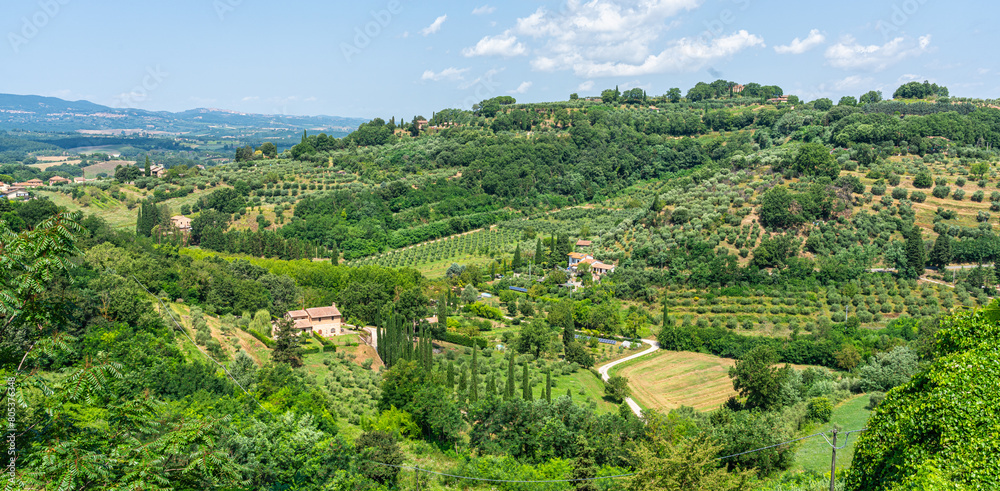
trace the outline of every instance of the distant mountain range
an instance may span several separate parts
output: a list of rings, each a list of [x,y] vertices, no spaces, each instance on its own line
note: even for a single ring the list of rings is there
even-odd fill
[[[310,133],[326,133],[333,136],[344,136],[354,130],[367,119],[328,116],[299,116],[251,114],[218,109],[194,109],[177,113],[126,108],[113,108],[86,101],[67,101],[59,98],[30,95],[0,94],[0,130],[14,130],[60,132],[79,132],[109,134],[132,133],[143,133],[245,141],[286,140],[306,130]]]

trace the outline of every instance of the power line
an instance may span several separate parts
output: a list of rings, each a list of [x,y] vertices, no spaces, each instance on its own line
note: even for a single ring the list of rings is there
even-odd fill
[[[552,483],[575,482],[592,481],[637,476],[638,472],[634,473],[588,478],[568,479],[546,480],[511,480],[484,478],[451,474],[432,471],[415,466],[396,465],[373,461],[364,461],[364,462],[376,465],[420,472],[459,479],[484,482],[507,483]],[[772,445],[718,458],[715,460],[722,460],[730,458],[758,452],[812,438],[818,436],[822,436],[826,439],[825,432],[821,432]],[[847,434],[856,433],[866,431],[867,427],[862,429],[849,431]],[[846,444],[841,447],[833,447],[837,449],[843,449]]]
[[[765,450],[781,446],[792,443],[811,438],[822,435],[824,433],[817,433],[815,434],[791,440],[773,445],[752,450],[735,454],[717,458],[716,460],[722,460],[734,457],[740,456]]]

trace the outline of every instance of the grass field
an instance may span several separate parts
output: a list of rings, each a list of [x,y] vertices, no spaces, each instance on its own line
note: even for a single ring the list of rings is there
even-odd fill
[[[865,427],[871,412],[864,408],[868,405],[869,396],[865,394],[854,397],[843,402],[836,407],[831,422],[803,429],[803,435],[831,429],[835,425],[842,431],[856,430]],[[821,437],[816,437],[803,442],[796,453],[793,469],[805,471],[829,472],[831,453],[831,446]],[[846,443],[846,447],[837,453],[837,462],[838,468],[849,468],[859,434],[851,434]],[[843,436],[838,436],[838,447],[845,445]]]
[[[666,351],[664,350],[622,365],[612,371],[614,375],[620,375],[629,379],[634,399],[643,407],[665,412],[683,405],[693,407],[699,410],[710,410],[717,407],[736,394],[732,387],[732,382],[728,375],[728,368],[734,365],[734,360],[699,353]]]

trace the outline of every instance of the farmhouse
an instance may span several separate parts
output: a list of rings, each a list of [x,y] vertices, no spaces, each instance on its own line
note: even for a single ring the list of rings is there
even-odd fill
[[[8,189],[9,187],[10,186],[5,183],[1,181],[0,182],[0,192],[6,192]]]
[[[298,335],[315,333],[321,336],[331,337],[343,334],[343,328],[342,315],[334,304],[329,307],[321,307],[290,311],[286,313],[285,318],[293,321],[295,329]]]
[[[157,165],[152,165],[150,168],[150,176],[154,176],[158,178],[162,178],[166,176],[167,170],[163,166]]]
[[[4,193],[7,199],[10,200],[21,199],[29,197],[29,194],[25,187],[18,186],[9,186]]]
[[[737,84],[732,87],[732,93],[735,94],[739,94],[743,92],[745,88],[745,86],[740,84]]]
[[[73,180],[74,183],[80,183],[87,182],[87,179],[84,177],[75,177]]]
[[[71,181],[69,179],[59,176],[54,176],[50,178],[49,177],[48,184],[51,186],[62,184],[70,183]]]
[[[180,230],[183,231],[191,231],[191,218],[182,215],[178,215],[171,218],[172,224]]]
[[[578,240],[576,244],[577,247],[590,247],[592,246],[592,242],[587,240]]]
[[[45,185],[44,182],[36,178],[37,179],[32,179],[28,181],[19,183],[14,183],[14,186],[29,188],[40,187]]]

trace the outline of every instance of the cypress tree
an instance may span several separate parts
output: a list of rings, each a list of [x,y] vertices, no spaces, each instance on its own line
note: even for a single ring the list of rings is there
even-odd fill
[[[952,260],[951,242],[948,233],[941,233],[936,239],[927,262],[931,266],[939,269],[944,269]]]
[[[148,155],[145,157],[144,176],[149,177],[151,176],[151,164],[149,156]]]
[[[470,396],[469,398],[471,402],[478,402],[478,367],[477,358],[478,348],[476,344],[473,345],[472,371],[470,383]]]
[[[533,397],[532,396],[532,392],[530,384],[529,375],[528,365],[526,362],[523,366],[522,385],[522,399],[526,401],[531,401]]]
[[[447,367],[446,376],[446,385],[449,390],[454,390],[455,384],[455,380],[454,363],[450,360]]]
[[[508,358],[507,377],[503,401],[508,401],[514,398],[514,353],[512,349]]]
[[[546,402],[551,403],[551,381],[552,383],[551,374],[551,368],[549,368],[546,373],[546,377],[545,396]]]
[[[447,298],[443,293],[438,302],[437,309],[437,321],[439,329],[447,330],[447,319],[448,315]]]
[[[572,394],[570,388],[567,388],[566,395],[569,399],[572,399]]]
[[[907,235],[906,239],[907,273],[912,278],[917,278],[923,274],[925,269],[925,253],[921,230],[918,226],[913,225]]]
[[[536,264],[540,264],[544,262],[544,255],[541,238],[537,238],[536,240],[535,255],[534,260]]]
[[[488,380],[486,391],[488,397],[493,397],[497,395],[497,390],[495,374],[491,373]]]
[[[516,270],[522,266],[522,262],[520,244],[518,243],[515,250],[512,262],[511,267]]]
[[[459,381],[458,389],[461,399],[464,399],[464,395],[467,389],[468,369],[464,369],[460,378]]]

